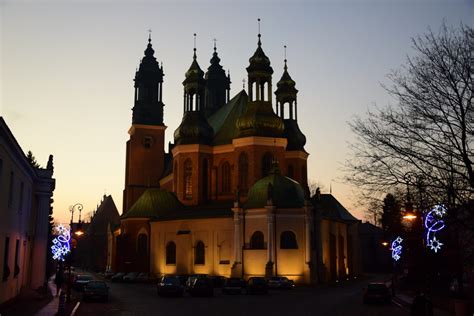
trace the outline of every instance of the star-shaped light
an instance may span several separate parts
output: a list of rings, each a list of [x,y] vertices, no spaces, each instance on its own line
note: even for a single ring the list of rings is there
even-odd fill
[[[395,242],[399,243],[399,244],[404,240],[400,237],[397,237],[395,240]]]
[[[440,250],[442,245],[445,245],[436,239],[436,237],[433,237],[433,239],[431,239],[428,245],[431,249],[432,250],[433,250],[436,254],[438,250]]]
[[[441,218],[442,217],[447,214],[447,208],[442,204],[438,204],[440,205],[435,205],[432,210],[433,210],[436,215]]]

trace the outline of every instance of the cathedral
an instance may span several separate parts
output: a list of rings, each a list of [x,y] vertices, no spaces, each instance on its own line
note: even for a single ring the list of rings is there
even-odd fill
[[[231,98],[230,89],[230,77],[223,68],[215,46],[207,72],[203,71],[198,63],[195,47],[192,61],[183,81],[183,115],[181,123],[174,131],[174,142],[165,150],[165,129],[163,94],[163,67],[156,59],[150,38],[134,80],[134,102],[132,121],[126,146],[125,186],[123,193],[123,210],[119,224],[109,226],[107,266],[111,271],[128,271],[149,272],[157,275],[170,274],[203,274],[247,278],[253,276],[285,276],[302,285],[338,279],[357,274],[359,267],[357,228],[358,221],[329,194],[322,194],[318,191],[311,198],[308,189],[306,139],[298,125],[297,90],[288,70],[286,58],[281,77],[274,92],[272,81],[274,70],[262,47],[261,35],[258,34],[257,48],[249,60],[247,90],[243,89]]]

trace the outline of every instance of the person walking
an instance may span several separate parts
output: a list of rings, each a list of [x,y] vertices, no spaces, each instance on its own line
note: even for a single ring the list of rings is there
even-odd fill
[[[56,296],[59,296],[60,291],[64,282],[64,277],[61,269],[58,269],[58,270],[55,277],[55,282],[57,291]]]

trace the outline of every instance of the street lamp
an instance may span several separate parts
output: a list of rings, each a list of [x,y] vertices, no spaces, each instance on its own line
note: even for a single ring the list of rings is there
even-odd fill
[[[70,231],[71,235],[75,235],[79,237],[83,235],[84,233],[82,229],[81,214],[83,207],[82,203],[77,203],[72,206],[70,206],[69,210],[71,213],[70,227]],[[71,246],[71,251],[69,255],[68,265],[69,271],[67,290],[67,296],[66,301],[69,302],[71,301],[71,297],[72,277],[72,273],[71,268],[73,256],[74,246],[74,244],[72,248]],[[79,218],[77,226],[77,229],[74,233],[73,220],[75,210],[79,210]]]

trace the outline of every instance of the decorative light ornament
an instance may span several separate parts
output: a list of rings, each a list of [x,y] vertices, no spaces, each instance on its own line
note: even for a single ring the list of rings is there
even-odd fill
[[[426,214],[425,218],[424,225],[426,229],[426,245],[432,250],[436,253],[440,249],[443,244],[435,237],[436,233],[444,229],[445,225],[444,221],[441,219],[447,214],[447,209],[444,205],[440,204],[435,206]]]
[[[57,233],[56,237],[52,241],[53,245],[51,247],[52,252],[54,260],[63,261],[65,260],[65,256],[70,252],[70,230],[61,224],[60,224],[55,227]]]
[[[433,237],[433,238],[428,245],[431,249],[432,250],[433,250],[436,254],[438,250],[440,250],[442,245],[445,245],[436,239],[436,237]]]
[[[393,240],[391,246],[392,254],[392,258],[396,261],[397,261],[401,258],[402,248],[403,248],[401,244],[402,244],[403,240],[399,235],[394,241]]]

